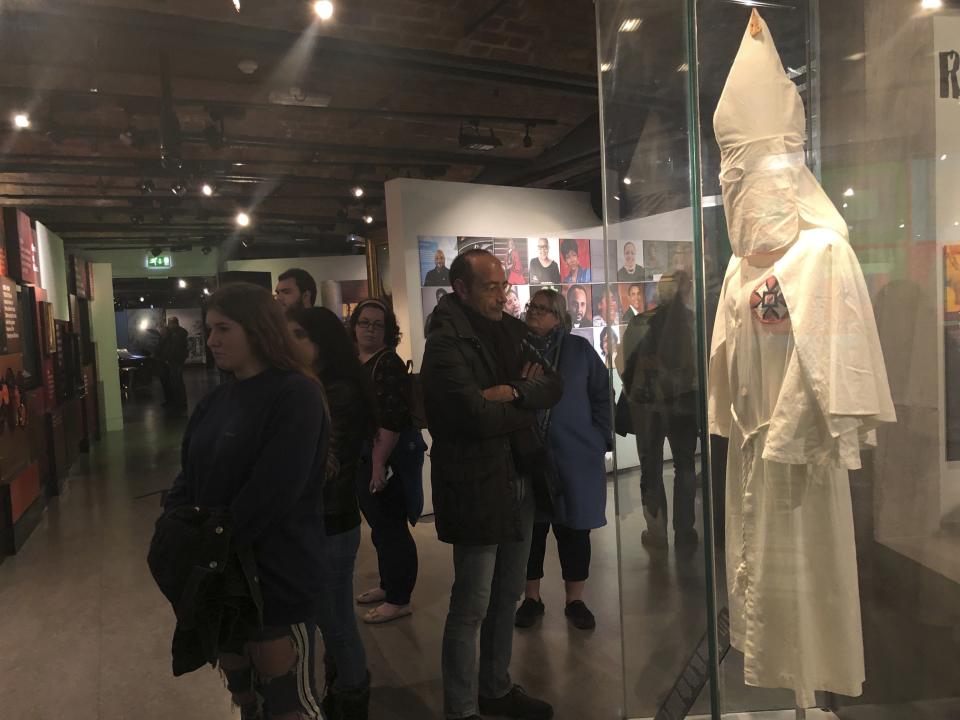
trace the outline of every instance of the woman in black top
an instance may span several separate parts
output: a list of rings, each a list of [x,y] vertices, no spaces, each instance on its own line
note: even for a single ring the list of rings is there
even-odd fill
[[[369,677],[364,649],[357,627],[353,606],[353,575],[360,539],[361,520],[357,497],[356,482],[362,451],[373,439],[376,429],[373,392],[356,350],[339,318],[327,308],[295,308],[288,312],[288,324],[303,355],[317,371],[324,385],[331,418],[331,439],[326,482],[323,493],[326,540],[323,569],[325,591],[318,609],[318,624],[324,639],[327,682],[323,706],[329,717],[345,720],[366,720],[369,700]]]
[[[242,654],[220,653],[219,664],[243,720],[264,718],[259,702],[262,697],[272,720],[296,720],[321,717],[311,673],[314,661],[315,609],[322,592],[323,531],[322,494],[330,433],[322,388],[313,372],[299,358],[280,307],[267,290],[244,283],[226,286],[214,294],[207,306],[208,345],[219,368],[232,377],[201,400],[189,422],[182,445],[182,470],[165,502],[167,512],[182,505],[228,509],[231,546],[238,552],[252,551],[262,600],[262,627],[246,631]]]
[[[405,491],[401,482],[391,482],[386,473],[387,462],[397,443],[401,433],[412,426],[408,402],[409,382],[406,367],[395,350],[401,336],[394,312],[378,300],[366,300],[357,305],[350,319],[350,329],[356,341],[360,359],[371,379],[376,396],[379,427],[367,465],[361,471],[358,488],[361,509],[372,531],[371,536],[377,551],[381,582],[379,587],[362,593],[356,600],[361,604],[382,603],[364,616],[364,623],[373,624],[388,622],[411,613],[410,602],[418,571],[417,548],[408,524]]]

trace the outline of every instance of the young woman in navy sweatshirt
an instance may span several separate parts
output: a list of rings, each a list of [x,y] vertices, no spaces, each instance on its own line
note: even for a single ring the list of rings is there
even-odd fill
[[[219,665],[244,720],[298,720],[322,717],[314,684],[315,610],[324,587],[322,575],[324,540],[322,497],[329,441],[329,425],[322,385],[297,352],[281,308],[268,291],[250,284],[234,284],[217,291],[207,304],[208,345],[219,368],[232,376],[200,402],[189,422],[182,446],[182,471],[167,498],[166,509],[185,504],[208,508],[228,508],[233,547],[253,550],[263,602],[263,627],[250,632],[242,654],[220,654]]]

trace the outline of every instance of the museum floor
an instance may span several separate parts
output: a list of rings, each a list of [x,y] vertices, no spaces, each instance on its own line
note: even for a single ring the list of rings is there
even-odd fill
[[[106,438],[75,465],[64,494],[53,502],[22,553],[0,564],[0,717],[28,720],[201,720],[236,718],[218,673],[206,669],[175,680],[170,674],[169,645],[173,622],[171,610],[155,588],[145,563],[145,553],[160,500],[154,493],[168,486],[175,472],[178,444],[185,418],[167,416],[150,397],[134,397],[126,407],[126,431]],[[684,557],[672,551],[651,555],[638,542],[642,524],[636,478],[628,477],[621,493],[623,557],[618,559],[612,497],[608,527],[594,533],[594,557],[586,599],[598,618],[598,630],[588,634],[569,627],[562,613],[562,590],[554,548],[549,551],[544,596],[548,614],[537,628],[517,633],[513,665],[515,679],[531,693],[553,701],[558,720],[603,720],[624,717],[619,566],[623,568],[623,593],[631,600],[624,612],[630,717],[650,717],[704,633],[703,550]],[[424,523],[415,529],[422,563],[413,616],[382,627],[361,627],[374,683],[371,716],[375,720],[430,720],[440,717],[439,643],[450,583],[450,548],[437,542],[432,524]],[[725,706],[751,710],[789,707],[789,694],[743,688],[739,655],[732,650],[724,662]],[[841,712],[840,718],[956,718],[955,707],[876,710],[861,706]],[[376,582],[376,564],[367,536],[358,563],[356,587],[364,588]],[[206,378],[199,373],[188,378],[192,397],[201,394]],[[728,715],[739,718],[793,718],[789,715]],[[707,713],[703,696],[693,713]],[[868,616],[868,652],[872,643]]]

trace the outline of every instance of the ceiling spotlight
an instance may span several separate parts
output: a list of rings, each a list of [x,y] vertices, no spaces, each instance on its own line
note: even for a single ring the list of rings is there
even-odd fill
[[[329,0],[319,0],[313,4],[313,8],[315,13],[321,20],[325,21],[331,19],[334,13],[334,4]]]
[[[641,18],[630,18],[624,20],[619,27],[619,32],[634,32],[638,30],[643,21]]]
[[[943,154],[939,157],[941,161],[945,161],[947,159],[948,155],[947,154]]]
[[[202,194],[207,197],[211,197],[214,193],[213,187],[208,183],[204,183],[201,188]]]
[[[234,8],[238,14],[241,10],[241,0],[232,0]]]
[[[141,182],[139,186],[139,190],[142,195],[146,195],[152,193],[155,189],[155,184],[152,180],[148,179]]]
[[[530,134],[531,126],[527,124],[525,135],[522,142],[524,148],[528,148],[532,147],[533,143],[532,138]]]
[[[365,214],[362,219],[368,225],[373,223],[374,222],[374,218],[369,214]]]
[[[472,129],[463,125],[460,126],[459,141],[460,147],[476,151],[489,152],[501,146],[502,142],[495,134],[492,128],[489,129],[488,134],[482,133],[479,128],[479,123],[473,123]]]
[[[609,62],[602,62],[600,65],[600,71],[603,72],[609,72],[613,67],[613,63]]]
[[[176,196],[181,196],[186,194],[187,190],[186,186],[182,183],[178,182],[171,186],[171,192]]]
[[[145,302],[145,297],[141,296],[139,299],[139,300],[141,303]]]
[[[847,188],[844,193],[843,192],[844,197],[853,197],[855,196],[855,192],[853,188]]]
[[[211,295],[211,291],[208,288],[204,287],[202,291],[204,296],[209,296]]]
[[[364,196],[364,190],[361,186],[357,185],[357,186],[353,187],[351,191],[352,195],[357,198],[360,198]]]
[[[26,129],[31,126],[31,122],[28,114],[24,113],[18,113],[14,115],[13,122],[15,127],[19,129]]]
[[[238,226],[243,227],[249,227],[251,220],[248,214],[244,212],[239,212],[236,217],[236,222]]]
[[[624,185],[628,185],[628,186],[632,184],[632,179],[628,176],[624,177],[622,181]]]
[[[921,9],[931,10],[940,9],[944,6],[942,0],[921,0]]]
[[[178,282],[178,287],[181,289],[186,289],[188,286],[187,280],[181,279]]]

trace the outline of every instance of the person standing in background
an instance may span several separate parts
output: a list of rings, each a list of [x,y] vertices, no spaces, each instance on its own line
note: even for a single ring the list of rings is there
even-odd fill
[[[418,572],[417,548],[408,524],[407,499],[402,479],[387,476],[388,461],[403,433],[412,427],[409,404],[409,378],[405,364],[395,351],[402,335],[393,311],[379,300],[370,299],[360,302],[350,317],[350,330],[356,341],[360,360],[371,381],[376,396],[379,427],[375,439],[358,475],[357,488],[361,509],[371,529],[371,537],[377,552],[380,575],[380,586],[361,593],[355,600],[360,604],[379,604],[365,615],[364,622],[368,624],[382,624],[412,614],[410,603]]]
[[[561,401],[550,410],[538,413],[539,426],[550,449],[550,460],[560,483],[551,514],[539,513],[535,523],[527,570],[525,598],[515,615],[515,626],[529,628],[545,611],[540,592],[547,538],[551,525],[557,542],[566,593],[565,615],[575,627],[585,630],[595,628],[596,618],[582,599],[591,560],[590,530],[606,525],[607,484],[605,454],[613,449],[609,377],[607,370],[588,340],[570,333],[571,320],[561,295],[551,290],[537,292],[527,307],[526,322],[530,332],[529,341],[562,377],[564,390]]]
[[[164,372],[166,380],[166,397],[164,406],[177,410],[184,410],[187,406],[186,390],[183,377],[184,367],[189,354],[189,336],[187,331],[181,327],[177,317],[170,317],[167,322],[166,332],[161,345],[161,361],[164,365]]]
[[[659,284],[661,305],[633,319],[625,330],[623,347],[625,368],[622,378],[632,414],[641,466],[641,495],[647,527],[640,538],[645,545],[663,547],[668,544],[667,499],[664,484],[664,440],[670,443],[674,467],[673,524],[676,546],[695,547],[699,541],[695,526],[697,419],[697,371],[695,345],[695,319],[691,309],[692,283],[689,273],[680,271],[661,276]]]
[[[279,276],[275,292],[275,296],[277,300],[285,310],[297,307],[310,308],[315,306],[318,295],[316,282],[310,274],[304,270],[297,268],[293,268],[286,271]]]
[[[301,354],[317,372],[324,385],[331,419],[331,438],[326,482],[323,493],[324,524],[326,535],[323,570],[325,590],[319,604],[317,622],[324,640],[326,688],[322,706],[330,720],[367,720],[370,690],[370,677],[354,611],[354,570],[361,537],[361,520],[356,488],[356,480],[364,447],[373,441],[376,428],[374,395],[353,344],[339,318],[327,308],[295,308],[287,312],[288,324]]]

